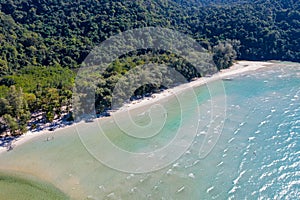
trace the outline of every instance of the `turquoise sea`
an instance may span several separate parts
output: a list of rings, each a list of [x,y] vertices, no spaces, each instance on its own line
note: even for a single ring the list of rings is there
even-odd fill
[[[12,151],[0,155],[0,169],[2,173],[6,171],[28,174],[54,185],[73,199],[178,199],[196,200],[201,199],[299,199],[300,193],[300,64],[294,63],[278,63],[273,66],[267,67],[254,71],[232,76],[228,79],[211,83],[207,86],[202,86],[194,89],[195,94],[191,95],[189,91],[179,94],[177,98],[168,98],[163,100],[155,107],[148,106],[131,111],[132,118],[120,117],[118,122],[112,117],[81,124],[49,133],[55,138],[50,141],[45,141],[49,134],[41,136],[17,147]],[[165,119],[163,126],[152,137],[140,139],[124,133],[124,129],[119,127],[119,123],[128,124],[125,128],[133,133],[138,134],[142,127],[154,121],[153,119]],[[114,145],[129,152],[145,153],[145,159],[132,159],[110,151],[108,146],[101,140],[99,126]],[[156,151],[169,145],[176,138],[173,148],[165,152]],[[144,136],[151,135],[152,129],[141,132]],[[129,126],[133,121],[140,126]],[[153,166],[152,171],[147,166]],[[143,174],[143,169],[149,169]]]

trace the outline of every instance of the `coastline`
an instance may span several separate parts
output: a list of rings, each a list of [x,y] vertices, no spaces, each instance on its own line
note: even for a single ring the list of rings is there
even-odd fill
[[[139,100],[132,101],[129,103],[124,105],[119,109],[115,111],[110,112],[112,115],[119,112],[126,111],[129,109],[133,109],[145,106],[149,104],[152,104],[165,98],[169,97],[178,93],[186,89],[186,88],[197,87],[208,83],[217,80],[226,78],[230,76],[240,74],[245,72],[254,71],[274,64],[274,62],[249,61],[237,61],[234,65],[227,69],[222,70],[218,73],[214,74],[210,77],[202,77],[188,83],[184,84],[162,91],[163,92],[153,94],[151,97],[147,97]],[[19,137],[11,138],[8,144],[1,141],[0,146],[0,154],[7,151],[12,150],[16,146],[20,145],[36,137],[43,135],[48,135],[47,139],[51,140],[53,136],[51,133],[54,134],[56,130],[72,127],[76,125],[76,123],[72,123],[71,125],[64,124],[60,124],[57,129],[53,131],[43,129],[39,131],[35,132],[28,131],[28,132],[24,134]],[[102,118],[100,117],[98,120]]]
[[[208,83],[214,81],[221,79],[224,79],[230,76],[240,74],[246,72],[253,71],[275,64],[275,62],[261,61],[237,61],[234,65],[227,69],[222,70],[216,73],[209,77],[200,77],[193,81],[177,86],[173,88],[167,89],[159,93],[155,93],[150,97],[146,97],[142,99],[132,101],[129,103],[125,104],[120,108],[117,110],[110,113],[111,114],[113,114],[122,111],[126,111],[129,109],[133,109],[157,102],[158,101],[176,94],[186,89],[187,88],[197,87]]]

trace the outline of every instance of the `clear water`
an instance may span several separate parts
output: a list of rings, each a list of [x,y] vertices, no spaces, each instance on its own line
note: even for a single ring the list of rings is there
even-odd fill
[[[231,81],[216,82],[211,84],[209,88],[204,86],[195,89],[197,102],[188,91],[177,98],[169,98],[160,102],[163,109],[152,108],[153,116],[158,119],[163,116],[158,113],[167,113],[164,124],[157,135],[144,139],[139,139],[125,134],[113,118],[102,119],[91,123],[84,123],[51,133],[55,139],[46,142],[47,134],[15,148],[12,152],[0,154],[0,169],[20,172],[26,174],[31,174],[45,181],[52,183],[74,199],[208,199],[298,199],[300,194],[300,65],[292,63],[280,63],[275,66],[269,67],[253,72],[233,76]],[[114,145],[129,152],[147,153],[162,148],[167,145],[182,131],[183,135],[175,145],[170,154],[153,154],[155,159],[148,158],[139,163],[134,163],[127,157],[122,157],[109,151],[99,136],[99,126]],[[163,161],[175,159],[178,154],[178,159],[168,165],[149,173],[126,173],[107,167],[117,160],[121,169],[133,170],[137,167],[146,168],[150,165],[159,166]],[[147,124],[151,121],[148,114],[151,106],[132,111],[132,120],[142,126]],[[120,117],[118,122],[128,125],[133,134],[138,133],[139,128],[130,127],[130,120],[125,117]],[[110,159],[105,165],[99,161],[103,155]],[[142,133],[144,135],[152,135],[150,130]],[[79,137],[83,137],[84,145]],[[183,151],[183,155],[175,151]],[[223,95],[223,85],[226,91]]]
[[[35,178],[22,175],[8,174],[7,175],[7,171],[5,175],[0,173],[0,199],[7,200],[39,200],[43,199],[52,200],[62,200],[69,199],[68,197],[51,185],[45,183],[38,180],[35,180]]]

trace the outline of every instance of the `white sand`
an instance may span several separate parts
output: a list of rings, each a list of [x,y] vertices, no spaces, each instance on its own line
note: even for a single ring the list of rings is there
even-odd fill
[[[150,104],[154,103],[161,100],[161,99],[169,97],[182,91],[187,88],[196,87],[210,82],[216,80],[226,78],[226,77],[242,73],[255,70],[274,64],[275,63],[267,62],[245,61],[239,61],[230,68],[217,73],[210,77],[203,77],[191,82],[169,89],[165,90],[162,92],[157,94],[153,94],[152,97],[145,98],[141,100],[132,101],[128,104],[126,104],[121,108],[114,112],[117,112],[144,106]],[[38,132],[32,133],[30,131],[20,137],[16,139],[12,142],[12,146],[17,146],[22,144],[34,138],[39,136],[48,134],[50,139],[51,139],[50,133],[53,133],[53,131],[43,130]],[[0,147],[0,154],[7,151],[7,147]],[[66,126],[66,128],[71,126]],[[72,126],[76,124],[70,125]],[[115,113],[110,113],[113,114]]]

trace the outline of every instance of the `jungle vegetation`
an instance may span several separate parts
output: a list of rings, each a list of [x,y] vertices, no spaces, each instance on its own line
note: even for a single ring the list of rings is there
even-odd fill
[[[83,61],[93,48],[108,38],[119,33],[136,28],[149,27],[162,27],[179,31],[192,37],[211,54],[218,69],[228,68],[236,59],[255,60],[282,60],[300,62],[300,2],[295,0],[246,0],[242,1],[234,0],[92,0],[0,0],[0,132],[9,131],[13,134],[21,134],[26,131],[26,126],[34,112],[42,112],[46,123],[52,121],[63,113],[71,111],[71,99],[76,73]],[[98,80],[95,97],[97,114],[103,112],[111,107],[112,95],[112,90],[120,78],[134,67],[152,62],[167,64],[184,75],[188,81],[211,72],[209,68],[202,74],[198,72],[185,60],[169,52],[162,52],[143,50],[119,58],[111,64],[110,69],[103,74],[95,74]],[[133,96],[142,96],[163,89],[162,85],[149,84],[134,91]]]

